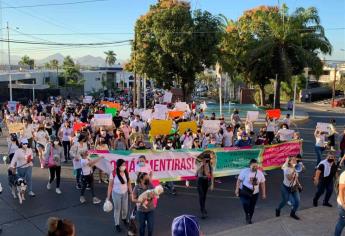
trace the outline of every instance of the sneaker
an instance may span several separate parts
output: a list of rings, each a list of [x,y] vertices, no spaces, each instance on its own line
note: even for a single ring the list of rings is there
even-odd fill
[[[280,217],[280,210],[278,209],[275,210],[276,214],[276,217]]]
[[[121,228],[120,225],[116,225],[115,227],[117,232],[121,232]]]
[[[290,206],[292,206],[292,203],[289,201],[286,203]]]
[[[97,204],[101,203],[101,200],[96,197],[93,197],[93,204]]]
[[[318,206],[318,202],[314,199],[313,200],[313,206],[316,207]]]
[[[35,193],[32,191],[30,191],[29,194],[30,195],[28,196],[35,197]]]
[[[296,213],[292,211],[290,214],[290,218],[291,217],[296,220],[300,220],[300,219],[296,214]]]
[[[86,202],[86,200],[84,196],[80,196],[80,201],[82,204]]]
[[[47,185],[47,189],[50,190],[51,189],[51,185],[48,181]]]
[[[323,203],[323,206],[332,207],[333,207],[333,205],[329,203]]]
[[[61,194],[62,193],[60,189],[58,188],[56,188],[56,192],[57,194]]]

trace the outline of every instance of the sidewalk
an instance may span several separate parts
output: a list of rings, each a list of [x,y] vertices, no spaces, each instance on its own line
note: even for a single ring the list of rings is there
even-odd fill
[[[335,206],[331,208],[319,206],[320,207],[298,211],[298,215],[300,216],[301,220],[297,221],[289,217],[286,209],[282,211],[282,216],[278,218],[274,218],[264,221],[248,225],[217,233],[211,235],[216,236],[268,236],[272,235],[277,236],[328,236],[333,235],[334,229],[338,218],[337,209]]]

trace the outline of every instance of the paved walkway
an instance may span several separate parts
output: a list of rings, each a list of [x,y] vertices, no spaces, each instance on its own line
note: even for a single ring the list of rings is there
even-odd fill
[[[216,236],[283,236],[328,236],[333,235],[334,229],[337,219],[337,211],[336,207],[331,208],[325,207],[319,207],[303,210],[298,212],[298,214],[301,218],[301,220],[297,221],[291,218],[287,215],[277,218],[270,219],[249,225],[232,229],[214,234],[211,235]],[[287,214],[287,210],[285,208],[286,214]],[[345,235],[345,232],[342,234]]]

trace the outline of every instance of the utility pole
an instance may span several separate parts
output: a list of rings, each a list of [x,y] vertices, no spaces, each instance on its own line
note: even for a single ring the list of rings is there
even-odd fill
[[[293,119],[295,119],[295,110],[296,100],[297,86],[297,78],[295,79],[294,88],[294,92],[293,107]]]
[[[337,68],[337,64],[335,64],[334,69],[334,77],[332,93],[332,107],[336,106],[335,105],[335,98],[336,82],[336,78]]]
[[[146,104],[147,106],[146,101],[146,84],[147,78],[146,73],[143,79],[144,94],[144,99],[143,97],[144,101],[143,105],[144,103],[144,108],[146,111]]]
[[[33,103],[35,100],[35,82],[33,79],[32,83],[33,87],[32,86],[33,99]]]
[[[222,98],[222,70],[220,65],[217,61],[216,68],[216,73],[217,77],[219,80],[219,108],[220,116],[222,116],[222,101],[223,103]]]
[[[7,25],[6,29],[7,28],[8,50],[8,69],[9,81],[10,97],[10,101],[12,101],[12,83],[11,68],[11,64],[10,47],[10,43],[9,38],[10,40],[9,33],[9,24],[7,21]]]
[[[137,94],[136,95],[137,87],[137,83],[136,79],[137,81],[136,68],[136,48],[137,38],[136,29],[134,33],[135,34],[134,37],[133,45],[134,53],[133,60],[134,58],[133,63],[134,78],[133,91],[134,89],[133,94],[133,106],[136,107],[137,107],[136,101],[138,100],[136,100]]]

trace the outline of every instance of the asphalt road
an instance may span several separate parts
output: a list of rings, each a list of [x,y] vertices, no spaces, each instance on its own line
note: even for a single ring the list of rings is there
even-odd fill
[[[0,223],[4,229],[2,235],[20,236],[25,235],[46,235],[46,221],[49,216],[56,216],[72,220],[76,225],[77,235],[87,236],[102,235],[126,235],[125,233],[117,234],[115,230],[112,213],[103,213],[102,204],[97,206],[91,204],[91,195],[86,192],[87,203],[82,205],[79,201],[79,191],[75,190],[71,167],[63,167],[61,187],[63,194],[58,196],[54,190],[48,191],[46,187],[48,176],[48,171],[35,167],[33,173],[33,184],[36,197],[27,199],[23,205],[19,205],[18,200],[14,200],[6,186],[7,181],[6,166],[0,165],[0,180],[4,187],[4,191],[0,197]],[[208,235],[244,225],[244,216],[239,199],[234,195],[235,177],[221,178],[222,183],[216,183],[214,191],[209,193],[207,200],[207,206],[209,217],[205,220],[200,220],[202,231]],[[310,120],[298,125],[296,130],[300,131],[303,139],[304,160],[307,170],[302,176],[302,181],[304,188],[301,197],[301,209],[312,208],[311,200],[315,191],[311,178],[315,164],[313,132],[317,122],[328,122],[333,116],[337,121],[338,132],[345,126],[345,114],[311,110],[309,106],[302,105],[297,108],[309,112]],[[170,226],[173,218],[182,214],[190,214],[199,216],[197,191],[193,186],[186,188],[182,183],[178,183],[178,194],[174,196],[165,194],[160,198],[158,207],[155,212],[155,235],[162,236],[170,235]],[[254,223],[274,217],[274,210],[280,200],[280,193],[279,189],[282,179],[282,174],[280,170],[269,171],[267,178],[267,199],[258,201],[257,207],[253,219]],[[104,200],[106,195],[106,185],[96,183],[96,195]],[[281,214],[288,214],[290,209],[286,207]],[[4,150],[3,140],[0,144],[0,149]],[[333,195],[331,201],[335,206],[335,199]]]

